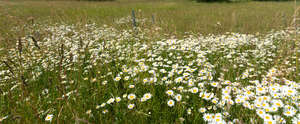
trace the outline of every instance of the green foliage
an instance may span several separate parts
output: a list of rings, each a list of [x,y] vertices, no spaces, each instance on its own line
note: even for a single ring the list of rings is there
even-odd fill
[[[109,1],[116,1],[114,0],[77,0],[80,1],[98,1],[102,2]]]
[[[293,0],[253,0],[256,1],[295,1]]]
[[[230,0],[196,0],[196,2],[230,2]]]

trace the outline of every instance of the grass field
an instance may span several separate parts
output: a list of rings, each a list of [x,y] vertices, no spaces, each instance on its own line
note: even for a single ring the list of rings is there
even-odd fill
[[[34,19],[36,23],[57,23],[55,22],[73,23],[93,21],[99,24],[105,24],[112,25],[115,19],[118,19],[122,17],[131,16],[131,10],[135,10],[138,16],[148,18],[154,17],[155,23],[164,29],[168,33],[191,32],[189,31],[197,32],[202,34],[232,32],[249,33],[254,33],[259,32],[263,33],[284,28],[290,25],[294,11],[293,8],[293,2],[251,2],[229,3],[197,3],[183,0],[169,1],[137,1],[125,1],[125,0],[114,2],[84,2],[62,1],[20,1],[1,1],[1,10],[2,17],[12,17],[10,18],[1,18],[1,27],[4,27],[8,25],[7,23],[14,24],[11,22],[25,22],[30,16]]]
[[[45,1],[26,1],[14,0],[0,2],[0,123],[8,124],[63,123],[89,124],[110,123],[171,123],[250,124],[300,124],[300,70],[299,59],[300,53],[299,30],[291,27],[292,17],[294,13],[293,2],[248,2],[226,3],[196,3],[191,1],[179,0],[174,1],[146,0],[124,0],[112,2]],[[133,27],[131,13],[135,9],[137,26]]]

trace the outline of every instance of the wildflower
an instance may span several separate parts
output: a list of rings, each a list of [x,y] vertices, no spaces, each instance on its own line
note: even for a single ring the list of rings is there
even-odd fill
[[[118,81],[122,79],[120,78],[122,77],[118,76],[113,80]]]
[[[230,95],[223,95],[222,98],[223,100],[228,101],[232,98],[231,97]]]
[[[121,100],[121,98],[120,97],[116,97],[116,102],[120,102]]]
[[[175,103],[174,100],[170,99],[167,103],[169,107],[173,107]]]
[[[125,78],[124,76],[124,80],[127,80],[125,81],[129,80],[130,76],[126,76]]]
[[[91,81],[92,83],[93,81],[93,83],[97,81],[96,77],[95,79],[94,77]]]
[[[264,124],[276,124],[276,121],[274,120],[266,120],[265,119]]]
[[[179,77],[175,79],[175,82],[178,83],[182,82],[183,78],[184,77]]]
[[[168,77],[164,77],[163,76],[162,81],[167,81]]]
[[[144,99],[145,97],[147,101],[149,99],[153,96],[149,93],[145,93],[147,94],[144,94]]]
[[[133,109],[135,106],[135,104],[129,104],[128,107],[128,109]]]
[[[201,108],[200,107],[199,112],[202,113],[206,112],[206,109],[205,108]]]
[[[107,83],[107,81],[103,81],[102,84],[102,85],[106,85]]]
[[[144,97],[143,97],[139,100],[142,102],[146,101],[147,99]]]
[[[114,98],[110,98],[107,102],[107,104],[110,104],[114,102],[116,100]]]
[[[279,91],[279,87],[275,86],[272,86],[268,89],[270,89],[270,92],[274,92],[274,93]]]
[[[135,87],[135,85],[129,85],[129,89],[130,87],[131,89]]]
[[[168,96],[173,96],[174,94],[173,90],[169,90],[167,91],[166,92]]]
[[[227,80],[223,83],[227,85],[231,84],[231,82]]]
[[[273,105],[270,109],[271,112],[276,112],[278,109],[279,108],[275,105]]]
[[[183,91],[184,87],[180,86],[177,88],[181,93]]]
[[[52,114],[48,114],[45,119],[45,121],[50,121],[51,122],[53,118],[53,115]]]
[[[179,118],[180,122],[184,122],[185,120],[185,119],[181,117]]]
[[[292,120],[292,123],[295,124],[300,124],[300,118],[298,117],[299,118],[294,117]]]
[[[258,115],[262,118],[264,118],[265,112],[265,111],[261,109],[257,109],[259,110],[256,110],[257,115]]]
[[[100,106],[100,107],[104,107],[106,104],[107,103],[102,103]]]
[[[218,85],[218,83],[217,82],[213,82],[209,84],[212,86],[215,87],[219,86]]]
[[[198,92],[198,88],[197,87],[193,87],[193,88],[189,90],[194,94],[196,94]]]
[[[272,102],[275,106],[279,107],[283,107],[284,104],[283,103],[281,100],[272,100]]]
[[[168,84],[172,84],[172,81],[170,80],[168,80],[164,83]]]
[[[287,88],[283,90],[284,94],[286,94],[288,96],[293,96],[297,94],[297,91],[295,89],[291,88]]]
[[[175,95],[175,100],[177,101],[181,101],[182,97],[180,94],[176,94],[178,95]]]
[[[296,111],[297,110],[286,110],[283,114],[288,117],[291,117],[295,115]]]
[[[213,121],[217,124],[220,124],[220,122],[224,121],[220,118],[216,118],[216,116]]]
[[[1,122],[9,117],[7,116],[3,116],[5,117],[0,118],[0,122]]]
[[[212,115],[206,113],[203,115],[203,119],[206,121],[211,121],[212,119]]]
[[[146,77],[144,80],[143,78],[143,83],[147,83],[148,81],[148,79]]]
[[[188,86],[190,87],[194,86],[194,82],[190,79],[188,82]]]
[[[212,103],[217,104],[218,100],[219,99],[215,98],[212,100]]]
[[[136,98],[136,95],[134,94],[129,94],[128,97],[129,100],[132,100]]]
[[[264,114],[263,116],[265,121],[273,120],[273,117],[269,114]]]
[[[230,91],[226,89],[223,89],[222,92],[222,94],[226,95],[230,94]]]
[[[109,111],[106,109],[101,112],[104,114],[105,114]]]
[[[264,87],[257,87],[256,89],[256,93],[260,94],[264,94],[266,91]]]
[[[86,114],[91,114],[92,111],[91,110],[87,110]]]

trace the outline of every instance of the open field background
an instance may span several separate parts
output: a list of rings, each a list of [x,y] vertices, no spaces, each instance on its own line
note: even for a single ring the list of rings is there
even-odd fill
[[[87,22],[91,21],[100,24],[114,25],[114,20],[124,17],[131,16],[131,10],[135,10],[138,17],[143,17],[151,19],[154,17],[155,23],[163,29],[165,33],[171,33],[176,34],[184,32],[195,32],[204,34],[215,33],[235,32],[246,33],[254,33],[258,32],[262,33],[285,28],[290,25],[294,11],[293,2],[248,2],[226,3],[197,3],[190,1],[182,0],[170,1],[156,1],[136,0],[132,1],[128,0],[123,0],[112,2],[84,2],[62,1],[25,1],[14,0],[10,1],[0,1],[1,20],[1,33],[5,33],[9,29],[21,23],[25,23],[34,18],[34,23],[70,23]]]

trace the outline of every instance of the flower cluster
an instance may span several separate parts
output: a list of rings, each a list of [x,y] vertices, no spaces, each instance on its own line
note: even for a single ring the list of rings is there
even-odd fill
[[[44,116],[46,121],[51,121],[56,118],[54,113],[58,113],[71,105],[69,102],[78,103],[79,100],[82,106],[74,106],[73,114],[77,116],[89,116],[85,118],[92,118],[100,116],[102,120],[114,118],[121,118],[120,115],[125,116],[139,115],[148,117],[156,114],[165,117],[162,113],[166,114],[170,112],[172,117],[184,121],[188,118],[196,118],[200,117],[203,122],[215,124],[230,123],[300,123],[300,101],[299,92],[300,88],[299,79],[300,71],[297,62],[298,49],[292,51],[290,55],[284,55],[281,51],[283,44],[290,36],[289,31],[272,32],[264,36],[259,36],[247,34],[231,33],[223,35],[217,35],[201,36],[192,34],[180,39],[172,38],[160,39],[151,41],[151,37],[143,29],[129,30],[118,30],[107,26],[99,27],[94,24],[88,24],[79,29],[73,25],[69,26],[65,25],[47,26],[41,28],[39,32],[47,32],[42,39],[34,36],[23,37],[17,43],[15,48],[5,51],[7,54],[0,57],[4,63],[0,63],[0,89],[1,97],[8,97],[15,93],[14,99],[20,98],[15,104],[24,104],[33,100],[32,104],[47,101],[44,105],[37,105],[38,116]],[[57,108],[56,102],[61,99],[67,101],[65,108]],[[127,18],[118,20],[118,23],[126,23]],[[74,111],[85,109],[82,115]],[[27,87],[37,87],[31,92]],[[37,94],[37,97],[25,93]],[[20,92],[26,97],[21,97]]]

